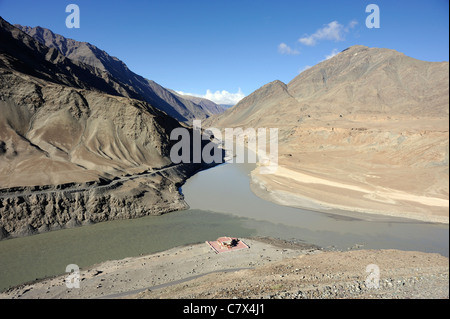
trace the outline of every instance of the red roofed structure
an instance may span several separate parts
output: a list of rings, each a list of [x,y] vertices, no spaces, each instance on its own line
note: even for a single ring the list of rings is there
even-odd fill
[[[249,246],[242,241],[237,238],[233,237],[227,237],[223,236],[225,237],[220,237],[215,241],[206,241],[206,242],[212,249],[215,253],[219,253],[233,251],[247,248],[251,248]]]

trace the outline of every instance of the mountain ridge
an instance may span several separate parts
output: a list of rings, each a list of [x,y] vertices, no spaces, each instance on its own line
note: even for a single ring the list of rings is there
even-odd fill
[[[115,80],[109,73],[85,64],[81,62],[74,61],[63,56],[59,51],[54,48],[49,48],[41,44],[33,38],[17,29],[1,18],[0,19],[0,24],[3,42],[0,44],[0,48],[2,55],[1,65],[5,67],[14,69],[41,79],[55,83],[87,89],[93,89],[113,95],[142,99],[137,93]],[[25,53],[31,50],[33,50],[36,54],[29,56]],[[36,59],[40,60],[36,64]],[[77,76],[73,77],[76,72]]]
[[[191,100],[173,93],[172,91],[163,87],[154,81],[145,78],[135,73],[129,69],[125,63],[116,57],[111,56],[106,52],[87,42],[82,42],[66,38],[64,36],[54,33],[50,30],[39,26],[35,27],[22,26],[18,24],[14,25],[48,47],[57,49],[66,57],[95,67],[101,70],[108,72],[116,79],[120,82],[129,87],[143,100],[158,108],[178,120],[184,122],[188,122],[194,119],[202,119],[218,113],[223,110],[215,104],[210,107],[211,102],[205,105],[200,105]]]
[[[300,109],[294,119],[298,119],[304,116],[313,116],[320,117],[324,114],[332,114],[339,116],[364,113],[385,114],[389,113],[434,116],[448,114],[448,62],[425,62],[407,56],[394,50],[387,49],[369,48],[361,45],[357,45],[347,49],[330,59],[321,62],[298,75],[286,84],[278,80],[268,83],[249,95],[232,108],[217,116],[206,121],[211,125],[245,125],[259,122],[267,124],[272,121],[268,115],[263,115],[261,108],[266,107],[266,113],[271,115],[270,106],[262,100],[269,98],[274,104],[273,95],[280,94],[275,91],[282,87],[287,91],[276,98],[278,104],[287,103],[289,107]],[[249,107],[249,102],[260,105],[253,115],[248,115],[254,119],[242,116],[242,124],[236,119],[239,109],[244,114]],[[288,116],[283,120],[295,125],[292,117]],[[431,105],[426,108],[421,107],[421,102]],[[411,79],[416,79],[417,84],[412,83]],[[287,101],[291,97],[297,101]],[[404,69],[399,71],[400,63]]]

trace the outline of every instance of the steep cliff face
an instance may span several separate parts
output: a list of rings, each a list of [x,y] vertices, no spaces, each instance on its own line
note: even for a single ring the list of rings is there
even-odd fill
[[[48,231],[79,226],[111,220],[136,218],[151,215],[158,215],[188,208],[183,196],[178,190],[187,178],[195,172],[192,167],[174,167],[163,171],[131,178],[124,178],[117,180],[103,180],[99,182],[79,183],[70,183],[63,185],[52,185],[28,187],[18,187],[0,192],[0,239],[25,236]]]

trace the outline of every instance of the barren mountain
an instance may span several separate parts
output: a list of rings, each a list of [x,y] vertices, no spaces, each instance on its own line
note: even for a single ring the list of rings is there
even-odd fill
[[[212,115],[222,112],[221,108],[211,101],[199,101],[181,96],[165,88],[153,81],[145,78],[131,71],[124,62],[91,44],[86,42],[81,42],[66,38],[49,30],[38,26],[33,28],[19,25],[14,25],[41,43],[50,48],[55,48],[66,57],[97,68],[108,73],[115,79],[134,92],[143,100],[165,112],[180,121],[190,121],[194,119],[202,119]]]
[[[178,121],[144,101],[130,98],[132,91],[114,79],[109,73],[92,66],[65,57],[56,49],[47,47],[0,18],[0,21],[0,151],[0,238],[30,234],[34,232],[80,224],[120,218],[127,218],[162,213],[187,207],[178,188],[190,174],[199,169],[199,165],[172,165],[170,158],[170,148],[176,142],[170,140],[170,132],[181,125]]]
[[[84,89],[95,90],[114,95],[136,98],[141,98],[135,91],[116,80],[109,73],[83,63],[66,58],[56,49],[46,47],[0,18],[0,30],[2,38],[0,45],[0,51],[1,55],[0,66],[7,69],[12,69],[39,79],[63,85]]]
[[[335,57],[307,70],[291,81],[288,85],[290,94],[301,102],[301,112],[339,114],[347,115],[352,114],[402,114],[410,116],[448,116],[449,112],[448,105],[449,100],[448,89],[448,62],[438,63],[421,61],[407,56],[394,50],[353,46]]]
[[[287,84],[277,80],[262,87],[242,100],[235,106],[222,115],[214,117],[209,123],[221,126],[244,126],[255,123],[262,127],[268,124],[279,124],[285,121],[292,127],[305,117],[322,118],[348,115],[371,114],[378,116],[399,114],[409,116],[444,117],[449,115],[448,102],[448,62],[439,63],[416,60],[394,50],[352,46],[336,56],[317,65],[303,72]],[[283,112],[277,117],[271,116]]]
[[[268,175],[253,174],[253,189],[260,195],[282,204],[319,209],[335,208],[396,215],[421,219],[448,222],[449,86],[449,62],[427,62],[414,59],[394,50],[353,46],[337,55],[303,72],[287,84],[277,81],[267,84],[242,100],[234,107],[205,121],[204,127],[279,127],[279,168],[276,174]]]

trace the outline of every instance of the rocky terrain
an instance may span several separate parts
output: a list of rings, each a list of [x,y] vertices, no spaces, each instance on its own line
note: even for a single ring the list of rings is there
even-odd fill
[[[261,175],[257,169],[252,175],[253,188],[258,195],[280,204],[321,210],[332,208],[402,216],[428,221],[448,223],[449,199],[449,156],[449,67],[448,62],[427,62],[414,59],[394,50],[353,46],[303,72],[286,85],[278,80],[265,85],[239,102],[236,106],[217,116],[207,119],[203,127],[279,128],[279,170],[274,174]]]
[[[17,286],[1,294],[0,298],[11,299],[46,298],[130,298],[235,299],[316,299],[339,298],[449,298],[449,281],[448,258],[436,254],[390,250],[367,250],[325,251],[317,247],[289,242],[272,238],[244,238],[243,240],[251,248],[230,252],[215,254],[206,243],[178,247],[155,254],[101,263],[80,271],[80,288],[69,288],[64,284],[68,274]],[[366,282],[370,273],[366,272],[367,266],[376,264],[379,269],[379,279],[376,286],[370,286]]]
[[[69,183],[61,185],[51,185],[27,187],[18,187],[11,189],[3,189],[0,193],[0,214],[1,218],[0,231],[0,239],[25,236],[65,228],[69,228],[111,220],[137,218],[150,215],[159,215],[170,212],[189,208],[178,188],[195,172],[185,167],[172,166],[164,169],[152,170],[147,173],[97,182],[75,183]]]
[[[108,71],[66,57],[57,49],[47,47],[0,18],[0,114],[0,238],[28,235],[33,233],[113,219],[138,217],[150,214],[159,214],[188,207],[178,189],[187,178],[201,168],[202,164],[173,166],[169,155],[171,147],[176,141],[169,140],[172,130],[179,127],[187,127],[152,105],[139,98],[139,94],[116,78]]]
[[[345,252],[333,252],[311,251],[289,258],[252,269],[218,275],[209,275],[191,282],[153,291],[145,291],[133,297],[140,298],[183,298],[190,299],[215,298],[284,299],[385,299],[409,299],[413,298],[424,299],[449,298],[449,286],[448,259],[438,255],[390,250],[373,251],[357,250]],[[376,287],[367,285],[366,280],[369,275],[365,268],[372,264],[376,264],[380,270],[380,278]]]
[[[163,87],[154,81],[145,78],[131,71],[124,62],[91,44],[86,42],[81,42],[66,38],[58,34],[54,34],[51,30],[40,27],[32,27],[17,25],[15,26],[49,48],[53,48],[57,50],[66,57],[74,61],[78,61],[90,66],[94,67],[109,74],[129,90],[136,94],[135,98],[141,99],[171,116],[179,121],[191,121],[194,119],[203,119],[212,115],[221,113],[225,110],[213,102],[203,98],[197,98],[186,96],[182,96],[174,92]]]

